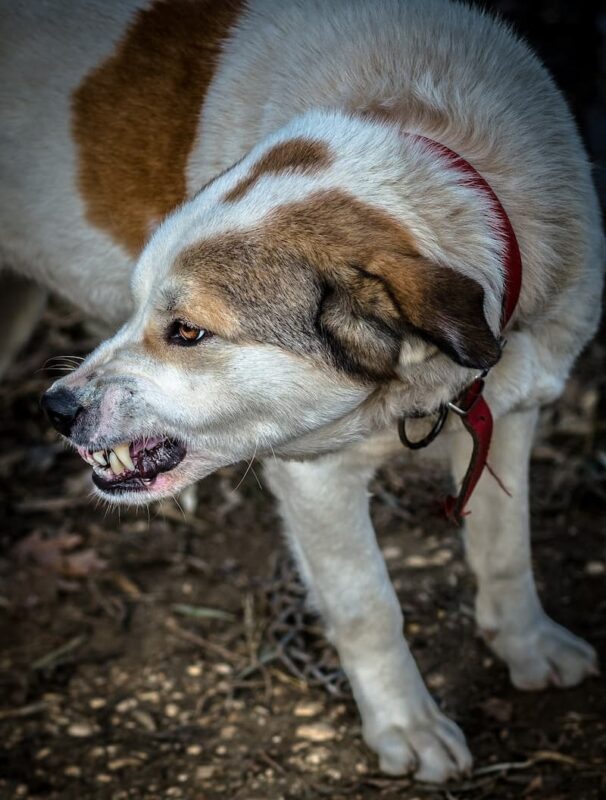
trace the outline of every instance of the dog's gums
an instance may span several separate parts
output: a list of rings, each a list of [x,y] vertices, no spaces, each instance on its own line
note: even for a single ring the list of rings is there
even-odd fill
[[[186,456],[186,448],[180,441],[166,437],[153,437],[118,444],[110,449],[94,451],[81,447],[77,448],[80,456],[93,467],[93,483],[104,492],[113,492],[117,493],[139,491],[146,491],[153,487],[158,475],[173,470]]]

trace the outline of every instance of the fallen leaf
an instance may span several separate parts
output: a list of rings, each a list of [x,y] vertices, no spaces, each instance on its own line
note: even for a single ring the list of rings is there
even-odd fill
[[[82,537],[76,534],[59,534],[55,536],[46,538],[37,529],[20,541],[14,548],[14,553],[19,563],[32,563],[48,571],[56,573],[65,577],[84,577],[105,568],[106,562],[98,557],[95,551],[91,548],[75,552],[71,552],[82,543]]]
[[[61,571],[63,575],[74,577],[84,577],[101,570],[105,567],[107,562],[100,558],[93,549],[87,549],[64,556],[61,566]]]

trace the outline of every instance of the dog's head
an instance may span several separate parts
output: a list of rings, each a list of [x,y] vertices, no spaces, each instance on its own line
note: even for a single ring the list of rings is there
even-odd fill
[[[432,410],[451,397],[475,370],[493,365],[500,353],[495,334],[500,298],[488,280],[475,279],[459,265],[485,247],[484,259],[494,258],[498,246],[475,235],[446,248],[441,243],[457,233],[465,238],[466,212],[431,207],[441,196],[432,194],[431,157],[414,144],[426,185],[415,186],[414,164],[406,178],[388,162],[398,154],[384,151],[395,134],[376,142],[379,123],[352,121],[348,136],[339,141],[337,136],[283,133],[218,177],[161,224],[139,259],[132,280],[134,314],[121,330],[95,350],[77,371],[55,383],[43,400],[52,421],[94,468],[94,482],[104,497],[138,503],[174,492],[223,465],[258,455],[313,456],[356,441],[389,416],[385,397],[396,395],[396,414]],[[444,226],[435,232],[419,210],[429,205],[429,219],[444,217]],[[457,206],[466,207],[466,197],[457,197]],[[366,129],[375,125],[374,139]]]

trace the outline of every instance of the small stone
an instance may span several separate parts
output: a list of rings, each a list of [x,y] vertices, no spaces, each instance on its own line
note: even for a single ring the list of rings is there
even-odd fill
[[[216,771],[216,767],[212,765],[204,765],[197,768],[196,772],[196,776],[197,780],[203,781],[208,780],[212,778]]]
[[[186,749],[186,753],[189,755],[196,756],[201,754],[202,752],[202,747],[198,744],[191,744],[193,745],[189,745]]]
[[[326,762],[332,755],[331,751],[325,747],[319,747],[310,751],[305,757],[305,762],[312,766],[318,766]]]
[[[416,568],[425,568],[430,566],[430,561],[426,557],[419,554],[414,554],[406,558],[404,562],[407,567]]]
[[[104,773],[99,773],[101,774],[96,775],[96,780],[97,782],[106,784],[111,782],[112,780],[112,776],[108,774]]]
[[[202,675],[202,669],[201,665],[197,664],[190,664],[186,669],[187,674],[192,677],[198,677]]]
[[[302,725],[298,726],[295,733],[298,738],[306,739],[310,741],[320,742],[329,741],[336,737],[336,732],[331,726],[325,723],[315,723],[313,724]]]
[[[68,777],[77,778],[81,777],[82,772],[80,767],[76,765],[68,765],[64,770],[64,774]]]
[[[295,706],[293,712],[296,717],[313,717],[323,712],[324,708],[320,702],[314,701],[307,701],[303,700],[298,702]]]
[[[402,553],[402,549],[398,546],[388,545],[382,549],[383,556],[386,561],[390,561],[395,560],[401,557]]]
[[[426,678],[426,682],[429,688],[436,690],[441,688],[445,685],[446,681],[445,677],[439,673],[433,673]]]
[[[224,663],[219,663],[214,665],[214,669],[218,674],[223,675],[229,675],[233,672],[231,665]]]
[[[175,703],[170,703],[165,706],[164,712],[166,716],[170,718],[174,718],[178,716],[180,712],[179,708]]]
[[[606,563],[599,561],[588,561],[585,566],[585,573],[590,576],[600,576],[605,574],[606,570]]]
[[[51,693],[49,692],[42,695],[42,699],[46,704],[51,705],[58,705],[62,704],[63,700],[64,699],[62,695],[55,693]]]
[[[134,709],[138,704],[137,698],[127,698],[116,705],[115,709],[118,713],[123,714],[128,712]]]
[[[169,797],[182,797],[183,795],[182,791],[180,787],[169,787],[166,791],[166,796]]]
[[[43,760],[47,758],[50,754],[51,753],[51,749],[47,747],[45,747],[38,751],[34,756],[35,760]]]
[[[132,716],[141,727],[148,731],[153,732],[156,730],[156,724],[151,714],[143,709],[134,709]]]
[[[431,559],[434,565],[441,566],[448,564],[453,558],[453,554],[450,550],[446,549],[439,549],[432,555]]]
[[[90,708],[94,710],[100,709],[106,706],[107,702],[105,698],[99,697],[95,697],[90,699],[89,704]]]
[[[443,566],[447,564],[453,559],[453,555],[451,551],[446,549],[439,549],[429,556],[425,556],[420,554],[414,554],[409,556],[404,560],[404,564],[408,567],[415,568],[425,568],[439,566]]]
[[[181,773],[177,776],[177,780],[181,783],[186,783],[189,777],[187,773]]]
[[[136,767],[140,766],[140,762],[137,758],[131,757],[123,757],[125,758],[116,759],[108,762],[107,767],[112,771],[117,771],[128,768],[132,767]]]
[[[220,731],[220,737],[226,739],[233,739],[236,735],[238,731],[237,727],[233,725],[229,725],[224,727]]]
[[[89,724],[85,722],[81,722],[77,723],[73,723],[68,727],[67,731],[70,736],[78,738],[85,738],[93,735],[94,731],[93,727]]]
[[[226,755],[228,751],[227,747],[223,745],[219,745],[215,750],[215,753],[220,756],[222,756]]]
[[[141,692],[138,696],[140,700],[144,702],[148,702],[154,704],[158,704],[160,701],[160,696],[159,692],[155,691],[147,691],[145,692]]]

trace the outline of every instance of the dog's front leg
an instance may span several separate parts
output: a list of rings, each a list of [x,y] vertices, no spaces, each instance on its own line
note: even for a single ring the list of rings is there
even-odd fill
[[[529,456],[538,413],[535,409],[509,414],[496,420],[489,461],[491,467],[510,493],[511,497],[501,488],[495,478],[485,471],[470,501],[465,533],[467,557],[477,579],[476,618],[479,627],[490,646],[508,665],[512,683],[520,689],[541,689],[551,685],[566,687],[575,685],[597,670],[596,653],[588,644],[551,620],[545,613],[539,600],[532,572],[530,548],[528,483]],[[469,462],[470,448],[467,434],[455,434],[453,438],[453,464],[455,479],[461,480]]]
[[[311,463],[268,462],[265,469],[271,486],[279,499],[289,538],[303,577],[309,586],[311,599],[326,622],[328,636],[337,648],[361,714],[365,741],[379,754],[381,770],[391,774],[413,772],[418,779],[441,782],[467,771],[471,765],[471,758],[460,729],[440,712],[427,690],[403,636],[401,610],[376,541],[370,518],[367,487],[372,470],[348,463],[345,457],[330,456]]]

